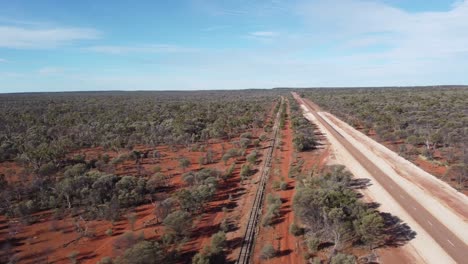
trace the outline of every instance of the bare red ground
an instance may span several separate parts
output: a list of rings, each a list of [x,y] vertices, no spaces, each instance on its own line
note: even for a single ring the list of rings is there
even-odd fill
[[[268,263],[299,263],[303,261],[298,254],[299,248],[296,238],[290,235],[288,231],[290,226],[294,221],[294,215],[292,211],[292,199],[294,195],[295,180],[288,177],[288,173],[291,162],[293,150],[292,143],[292,132],[289,121],[286,121],[285,128],[281,130],[281,135],[280,146],[275,149],[273,153],[273,158],[271,171],[266,189],[266,193],[268,193],[280,196],[283,203],[280,209],[280,216],[271,227],[261,227],[256,240],[256,245],[253,259],[255,263],[261,263],[261,252],[262,246],[268,243],[272,244],[278,252],[278,256],[268,261]],[[286,182],[288,186],[287,190],[274,190],[271,185],[275,181],[279,182],[282,181]],[[267,210],[264,204],[263,213]]]
[[[425,160],[420,157],[418,153],[422,153],[425,147],[423,146],[417,146],[406,144],[407,150],[414,150],[414,153],[410,153],[410,151],[406,154],[411,161],[419,167],[425,171],[443,180],[456,189],[459,189],[458,183],[454,180],[452,175],[447,175],[448,167],[454,163],[448,162],[442,151],[439,149],[434,150],[434,161]],[[376,141],[382,144],[393,151],[399,153],[399,147],[404,143],[400,140],[394,142],[392,141],[383,141],[376,135],[375,131],[371,130],[365,135],[369,136]],[[465,189],[459,191],[468,196],[468,188],[463,188]],[[360,126],[356,129],[364,133],[364,131]]]
[[[304,255],[305,251],[303,243],[302,237],[295,237],[289,233],[289,229],[290,225],[297,222],[294,215],[292,204],[295,191],[295,179],[288,176],[291,165],[296,164],[298,160],[304,160],[304,164],[302,170],[302,174],[310,174],[313,170],[317,170],[324,166],[328,153],[322,146],[317,150],[298,153],[294,150],[292,142],[293,134],[289,118],[285,124],[285,128],[281,130],[281,147],[274,149],[272,166],[268,183],[266,187],[266,193],[268,193],[280,196],[283,202],[280,211],[280,218],[276,219],[271,227],[260,227],[256,240],[256,245],[254,250],[253,263],[274,263],[278,264],[291,263],[305,263]],[[277,256],[268,260],[261,259],[261,251],[263,246],[268,243],[272,244],[277,251]],[[276,181],[285,181],[288,186],[287,190],[277,190],[273,189],[272,184]],[[267,211],[266,202],[263,208],[263,214]],[[320,138],[322,135],[316,135]]]

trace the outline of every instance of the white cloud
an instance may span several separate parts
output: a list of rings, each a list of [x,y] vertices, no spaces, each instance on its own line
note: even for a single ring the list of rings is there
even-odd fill
[[[299,11],[312,29],[320,32],[320,38],[334,39],[343,43],[347,43],[352,46],[358,44],[376,44],[387,45],[393,48],[391,52],[384,54],[390,58],[419,58],[444,57],[461,52],[468,52],[468,1],[461,2],[453,6],[453,9],[447,12],[423,12],[411,13],[379,2],[358,0],[319,0],[302,5]]]
[[[204,0],[191,0],[193,8],[212,16],[239,17],[264,17],[276,14],[286,14],[290,8],[290,1],[278,0],[264,0],[250,1],[248,0],[234,1]]]
[[[97,30],[86,28],[66,28],[62,27],[48,28],[30,28],[11,26],[0,26],[0,48],[34,49],[51,48],[69,44],[75,41],[94,39],[98,38],[100,34]]]
[[[39,68],[38,73],[41,75],[52,75],[62,73],[64,72],[64,69],[60,67],[44,67],[40,69]]]
[[[208,32],[217,31],[228,28],[230,27],[226,25],[219,25],[217,26],[212,26],[200,29],[202,30],[200,31]]]
[[[183,53],[194,52],[198,49],[184,47],[173,45],[158,44],[156,45],[145,45],[125,46],[111,45],[95,46],[84,49],[86,50],[101,53],[115,54],[138,53]]]
[[[270,31],[255,31],[257,32],[252,32],[248,35],[255,37],[274,37],[280,35],[276,32]]]

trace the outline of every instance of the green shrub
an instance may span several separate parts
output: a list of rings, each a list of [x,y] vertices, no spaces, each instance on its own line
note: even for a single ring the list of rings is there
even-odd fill
[[[306,242],[307,243],[307,247],[311,253],[316,253],[320,244],[320,240],[318,238],[312,237],[310,238],[308,238]]]
[[[214,254],[220,254],[226,246],[226,236],[224,232],[223,231],[219,231],[211,237],[211,252]]]
[[[339,253],[335,255],[331,258],[331,264],[354,264],[356,263],[356,259],[355,256],[351,255],[347,255],[342,253]]]
[[[289,229],[289,233],[295,236],[300,236],[304,234],[304,229],[300,227],[294,223],[290,225]]]
[[[261,253],[261,258],[264,259],[270,259],[276,256],[276,251],[273,246],[272,244],[267,244],[262,248]]]
[[[288,186],[288,184],[287,183],[282,181],[280,184],[280,189],[282,190],[286,190]]]

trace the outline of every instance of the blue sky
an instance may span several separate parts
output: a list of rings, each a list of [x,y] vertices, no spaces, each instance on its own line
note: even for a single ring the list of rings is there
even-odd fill
[[[138,1],[134,4],[127,1],[34,1],[0,0],[0,92],[99,90],[164,90],[231,89],[283,87],[421,85],[446,84],[468,84],[468,1],[424,0],[230,0]]]

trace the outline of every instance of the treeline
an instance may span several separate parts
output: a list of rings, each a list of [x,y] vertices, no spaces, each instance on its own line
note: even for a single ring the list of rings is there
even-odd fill
[[[332,166],[319,176],[310,176],[298,181],[297,191],[293,199],[293,209],[295,214],[303,225],[300,227],[296,226],[292,226],[290,231],[295,235],[304,235],[309,253],[308,259],[316,255],[319,250],[327,247],[326,245],[332,244],[333,248],[330,253],[329,260],[332,263],[355,263],[354,256],[346,255],[339,252],[348,245],[365,245],[372,249],[381,245],[385,242],[385,225],[384,220],[378,212],[358,200],[358,193],[351,188],[352,184],[351,174],[345,170],[343,166]],[[343,262],[335,262],[342,258],[347,261]]]
[[[51,162],[58,167],[65,154],[75,149],[101,146],[107,149],[131,148],[139,144],[154,146],[162,144],[187,144],[214,138],[227,138],[235,136],[252,127],[263,127],[267,108],[275,98],[272,93],[253,91],[199,92],[174,93],[166,92],[144,92],[127,93],[123,92],[95,93],[21,94],[0,95],[0,161],[11,160],[18,160],[30,165],[36,172],[45,164]]]
[[[430,160],[435,159],[435,154],[439,153],[448,165],[452,166],[449,171],[451,177],[456,181],[459,188],[466,188],[468,167],[468,153],[467,148],[468,136],[466,128],[468,127],[468,87],[430,87],[418,88],[399,88],[321,89],[303,89],[300,93],[353,126],[363,129],[365,133],[374,131],[380,140],[397,143],[402,142],[397,150],[404,156],[411,158],[421,155]]]
[[[118,176],[97,171],[90,171],[86,164],[81,163],[66,168],[63,179],[57,181],[49,177],[39,178],[34,179],[31,184],[25,183],[8,183],[2,175],[2,191],[0,194],[2,201],[0,212],[8,217],[17,217],[26,224],[30,224],[35,221],[33,214],[36,212],[49,209],[54,209],[54,218],[60,219],[71,213],[74,215],[79,215],[85,219],[104,219],[116,221],[120,219],[120,208],[127,208],[139,205],[144,202],[146,195],[153,191],[145,178],[139,178],[131,176]]]
[[[120,220],[126,215],[133,228],[137,216],[132,212],[137,205],[153,203],[154,207],[154,221],[165,225],[165,232],[159,241],[147,242],[130,233],[118,238],[115,247],[121,249],[122,258],[114,260],[103,259],[102,263],[113,261],[125,263],[127,254],[130,262],[137,251],[141,258],[150,257],[170,261],[178,251],[176,244],[182,244],[190,235],[195,216],[203,212],[208,202],[214,197],[220,181],[225,181],[234,174],[234,163],[224,172],[208,169],[182,174],[187,187],[176,191],[168,198],[167,190],[171,176],[161,172],[160,166],[156,166],[152,176],[140,165],[144,159],[151,158],[159,161],[162,154],[156,150],[140,152],[132,148],[137,145],[155,146],[166,145],[204,146],[206,140],[216,138],[227,139],[240,136],[236,143],[237,148],[222,153],[222,160],[226,163],[233,158],[247,159],[248,163],[241,168],[241,177],[249,178],[259,155],[254,151],[247,155],[246,150],[249,146],[259,146],[261,139],[254,139],[249,130],[263,127],[267,112],[278,97],[271,92],[244,91],[190,92],[134,92],[31,94],[0,95],[0,162],[15,161],[22,167],[20,172],[0,174],[0,201],[0,214],[17,219],[24,224],[31,224],[37,221],[39,211],[52,210],[53,222],[68,217],[72,218],[78,238],[95,236],[94,231],[88,225],[89,220],[104,219],[113,222]],[[81,155],[68,155],[72,150],[101,146],[106,151],[127,149],[127,153],[112,158],[106,154],[99,154],[97,158],[91,160]],[[133,160],[139,175],[115,175],[116,166],[128,160]],[[215,163],[215,153],[209,148],[199,161],[200,166]],[[220,246],[215,245],[203,254],[203,258],[216,259],[220,256]],[[179,157],[180,168],[184,171],[191,165],[189,158]],[[221,229],[224,233],[228,229],[228,223],[224,221]],[[6,243],[14,240],[13,236],[5,239]],[[113,232],[111,228],[106,234],[112,236]]]

